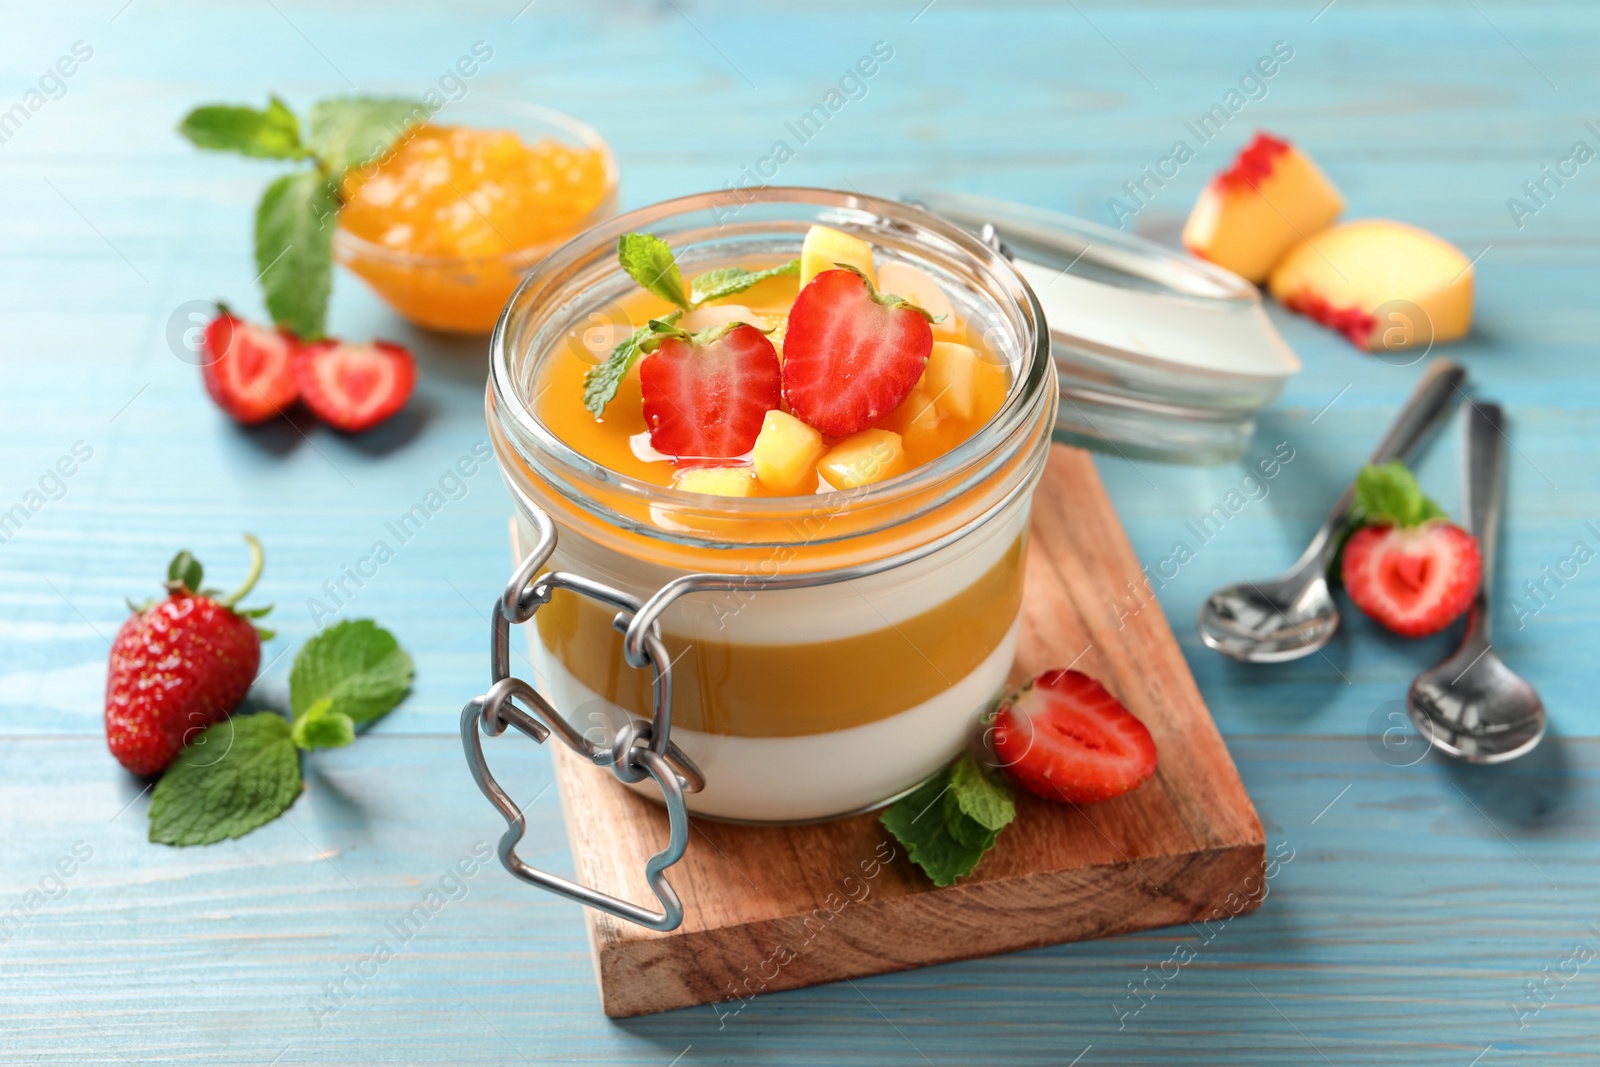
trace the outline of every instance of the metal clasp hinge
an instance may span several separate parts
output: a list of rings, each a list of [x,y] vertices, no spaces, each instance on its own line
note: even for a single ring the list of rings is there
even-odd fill
[[[556,547],[556,531],[549,517],[536,508],[529,509],[539,540],[520,565],[495,607],[491,624],[491,687],[464,705],[460,725],[465,756],[475,782],[508,823],[497,850],[501,863],[513,875],[536,886],[651,929],[670,931],[682,923],[683,906],[664,873],[683,857],[689,840],[684,793],[702,790],[705,779],[692,760],[671,743],[671,666],[652,615],[640,626],[633,626],[641,606],[638,600],[611,587],[565,572],[540,573]],[[525,815],[496,780],[485,759],[481,735],[500,736],[509,724],[541,744],[552,734],[596,765],[609,766],[620,781],[634,784],[650,777],[661,790],[669,818],[669,844],[646,863],[645,878],[662,909],[659,913],[539,869],[524,862],[515,851],[526,830]],[[653,716],[650,722],[634,719],[618,731],[610,746],[589,740],[528,682],[512,676],[509,665],[511,624],[530,621],[558,588],[601,601],[619,611],[612,625],[629,636],[631,667],[652,669]]]

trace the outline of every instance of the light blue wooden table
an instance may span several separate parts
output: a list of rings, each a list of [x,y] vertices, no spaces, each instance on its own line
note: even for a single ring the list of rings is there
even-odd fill
[[[4,4],[0,91],[0,510],[20,500],[80,440],[93,455],[0,549],[0,1063],[804,1064],[1547,1063],[1600,1060],[1600,928],[1599,561],[1550,582],[1541,603],[1522,592],[1600,536],[1600,410],[1598,161],[1531,201],[1521,187],[1585,143],[1600,149],[1594,7],[1493,2],[1234,4],[1210,13],[1183,6],[811,3],[804,17],[769,2],[328,4],[98,0],[73,5]],[[220,576],[239,571],[241,530],[258,532],[270,552],[262,593],[278,603],[269,660],[314,631],[307,603],[483,436],[484,345],[425,337],[401,325],[349,274],[337,277],[332,330],[357,337],[393,335],[418,351],[423,375],[412,409],[380,432],[350,440],[309,425],[239,432],[214,410],[166,337],[175,308],[218,295],[257,315],[247,217],[272,166],[195,153],[171,131],[192,103],[283,95],[297,106],[342,91],[424,92],[479,39],[495,50],[467,93],[541,102],[585,117],[617,148],[628,206],[734,182],[877,41],[894,57],[782,170],[781,180],[894,195],[928,186],[1011,197],[1104,220],[1122,184],[1159,159],[1280,40],[1294,56],[1130,223],[1170,242],[1203,182],[1258,125],[1302,141],[1347,194],[1351,216],[1394,216],[1442,233],[1479,260],[1475,333],[1450,351],[1510,413],[1509,502],[1496,610],[1502,656],[1544,693],[1553,733],[1535,757],[1498,771],[1468,771],[1381,744],[1412,675],[1447,651],[1451,638],[1402,644],[1353,617],[1323,658],[1248,670],[1201,649],[1189,623],[1203,594],[1224,580],[1276,570],[1291,559],[1420,372],[1369,358],[1297,318],[1274,314],[1307,366],[1262,423],[1248,459],[1290,440],[1298,458],[1166,585],[1160,597],[1275,845],[1294,850],[1260,912],[1231,922],[1205,944],[1189,927],[1018,954],[763,998],[722,1024],[710,1007],[612,1024],[600,1016],[578,910],[483,869],[381,967],[364,963],[389,926],[500,825],[466,776],[454,720],[485,677],[485,610],[506,577],[508,500],[492,472],[481,473],[364,587],[346,611],[390,624],[418,659],[415,693],[368,738],[317,758],[288,817],[240,841],[180,852],[145,843],[146,798],[105,752],[99,721],[107,639],[179,546],[190,546]],[[1099,466],[1141,558],[1154,563],[1242,476],[1245,468],[1189,469],[1105,459]],[[529,812],[536,862],[568,863],[558,808],[550,794]],[[3,116],[78,41],[93,54],[21,120]],[[1456,502],[1459,436],[1439,439],[1420,471],[1430,492]],[[549,781],[547,754],[508,742],[497,754],[527,796]],[[1166,980],[1135,1016],[1126,989],[1148,970]],[[282,699],[288,657],[266,670],[261,699]],[[89,855],[59,887],[46,874],[75,849]],[[1198,956],[1173,974],[1179,942]]]

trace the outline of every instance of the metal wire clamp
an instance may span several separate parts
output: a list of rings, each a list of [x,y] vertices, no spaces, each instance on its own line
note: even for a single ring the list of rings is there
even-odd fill
[[[641,626],[633,627],[641,606],[638,599],[604,584],[561,571],[540,573],[556,547],[555,525],[541,509],[528,509],[539,537],[495,605],[491,625],[491,684],[488,691],[466,703],[461,716],[461,734],[467,762],[476,784],[509,824],[496,849],[503,866],[518,879],[648,928],[664,931],[676,928],[683,919],[683,906],[664,873],[686,853],[688,830],[684,793],[702,790],[705,779],[692,760],[671,743],[671,665],[652,614]],[[533,867],[515,852],[526,830],[525,815],[496,780],[485,759],[481,734],[497,738],[509,724],[540,744],[552,735],[597,766],[609,766],[618,779],[628,784],[651,778],[662,791],[669,819],[669,842],[646,863],[645,878],[662,909],[660,913]],[[631,720],[608,745],[589,740],[529,683],[512,675],[510,668],[511,625],[530,621],[558,588],[595,599],[618,610],[612,625],[628,635],[638,653],[627,657],[632,667],[652,670],[653,715],[651,721]]]

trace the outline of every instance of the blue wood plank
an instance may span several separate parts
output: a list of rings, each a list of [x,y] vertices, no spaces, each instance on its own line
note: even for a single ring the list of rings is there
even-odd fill
[[[1512,1006],[1593,931],[1596,744],[1600,575],[1591,563],[1537,603],[1523,591],[1583,543],[1600,550],[1596,337],[1600,218],[1591,163],[1518,225],[1506,203],[1582,138],[1597,148],[1593,4],[1266,5],[810,4],[556,3],[213,5],[99,0],[90,6],[6,4],[0,113],[78,40],[94,55],[0,147],[5,242],[0,243],[0,510],[21,498],[78,440],[93,454],[0,552],[0,920],[7,1062],[507,1062],[1039,1063],[1095,1063],[1474,1062],[1592,1059],[1597,987],[1584,969],[1520,1027]],[[1480,259],[1474,336],[1449,350],[1510,413],[1512,446],[1497,609],[1501,654],[1545,693],[1560,740],[1528,765],[1473,775],[1381,747],[1408,680],[1451,641],[1397,642],[1355,616],[1324,658],[1245,670],[1201,650],[1188,622],[1212,586],[1289,562],[1420,373],[1363,356],[1297,317],[1273,314],[1306,366],[1263,420],[1251,456],[1289,440],[1297,455],[1271,486],[1202,545],[1189,528],[1248,468],[1189,469],[1107,458],[1099,465],[1138,553],[1153,569],[1184,539],[1196,554],[1158,593],[1276,844],[1295,849],[1264,908],[1212,938],[1177,930],[1027,953],[762,999],[722,1023],[709,1008],[613,1025],[599,1018],[578,913],[486,869],[369,977],[343,977],[496,823],[469,783],[449,732],[485,672],[484,612],[505,578],[507,498],[492,469],[481,471],[343,609],[385,621],[417,656],[417,689],[406,703],[353,749],[322,754],[291,817],[236,843],[181,853],[143,843],[143,800],[98,741],[106,640],[178,546],[191,546],[220,579],[240,571],[242,530],[264,538],[280,655],[315,630],[308,604],[482,438],[483,346],[411,331],[348,274],[336,279],[334,331],[400,339],[416,349],[423,373],[412,412],[375,435],[352,441],[307,424],[240,432],[214,411],[166,337],[176,308],[220,295],[256,315],[249,214],[274,165],[198,154],[171,131],[192,103],[283,94],[298,107],[339,92],[422,92],[477,39],[496,50],[456,113],[497,97],[536,101],[577,113],[605,133],[623,162],[625,206],[736,182],[875,40],[890,43],[895,58],[781,170],[780,180],[894,195],[928,186],[1010,197],[1106,221],[1109,202],[1279,40],[1295,50],[1279,75],[1136,214],[1135,229],[1171,243],[1202,184],[1258,126],[1303,142],[1348,196],[1350,215],[1399,218],[1440,232]],[[1198,952],[1120,1031],[1114,1005],[1183,943]],[[1419,469],[1428,490],[1453,505],[1460,445],[1442,436]],[[22,903],[78,840],[95,850],[58,901]],[[549,796],[530,813],[542,863],[565,864],[558,811]],[[544,756],[525,750],[515,770],[528,796],[548,782]],[[318,1022],[317,995],[346,982],[349,1004]],[[268,668],[257,696],[281,700],[288,656]]]
[[[725,1019],[710,1006],[610,1024],[601,1019],[578,908],[520,885],[491,862],[463,877],[455,865],[497,838],[500,823],[464,775],[455,737],[385,736],[308,758],[307,791],[284,818],[239,841],[181,853],[143,841],[145,801],[90,739],[21,739],[0,750],[0,922],[74,845],[93,854],[9,929],[0,989],[9,1008],[0,1025],[9,1062],[197,1062],[395,1062],[461,1065],[557,1061],[666,1064],[692,1046],[687,1063],[1065,1064],[1092,1043],[1084,1063],[1141,1064],[1163,1057],[1208,1064],[1397,1062],[1462,1066],[1488,1047],[1553,1063],[1590,1056],[1600,987],[1585,970],[1517,1016],[1526,984],[1561,968],[1576,942],[1600,949],[1593,904],[1600,880],[1589,853],[1600,826],[1600,743],[1557,740],[1535,764],[1472,774],[1396,750],[1380,757],[1362,739],[1234,737],[1239,770],[1267,820],[1269,854],[1280,858],[1260,912],[1203,925],[1057,947],[758,998]],[[530,861],[570,871],[547,755],[513,734],[491,751],[503,781],[528,798]],[[406,920],[431,889],[440,893],[430,909]],[[1127,991],[1154,974],[1141,999]]]

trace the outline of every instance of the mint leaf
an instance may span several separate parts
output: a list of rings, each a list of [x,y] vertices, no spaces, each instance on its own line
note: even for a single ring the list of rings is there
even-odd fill
[[[602,415],[605,407],[614,398],[621,381],[643,353],[643,342],[657,333],[655,322],[675,324],[682,315],[682,311],[674,311],[660,320],[653,320],[617,344],[608,358],[590,369],[584,377],[583,405],[597,418]]]
[[[296,720],[309,715],[317,704],[326,700],[330,710],[348,717],[354,725],[377,719],[398,704],[410,687],[413,673],[412,660],[389,632],[377,626],[372,620],[351,620],[336,624],[307,641],[296,656],[290,675],[290,703]]]
[[[880,818],[880,822],[906,848],[909,858],[921,868],[936,885],[947,886],[972,872],[995,841],[999,831],[989,829],[963,812],[959,800],[951,799],[952,773],[948,768],[890,807]]]
[[[327,168],[336,175],[348,168],[363,165],[381,154],[412,127],[425,120],[429,113],[422,101],[402,98],[344,97],[320,101],[313,107],[310,117],[309,146]]]
[[[243,106],[211,105],[195,108],[181,122],[177,130],[199,148],[218,151],[233,151],[255,158],[300,159],[309,154],[300,141],[298,120],[283,102],[274,95],[265,111]]]
[[[335,181],[312,169],[283,176],[268,186],[257,211],[255,242],[256,264],[264,291],[266,306],[274,322],[298,335],[303,340],[317,340],[323,335],[332,277],[332,249],[334,218],[339,205]]]
[[[295,719],[291,727],[291,738],[296,747],[305,749],[342,747],[351,743],[355,738],[354,723],[348,715],[333,709],[332,698],[325,697],[312,704],[305,714]]]
[[[697,306],[743,292],[770,278],[798,274],[801,265],[798,258],[777,267],[756,271],[735,267],[721,268],[704,273],[694,278],[691,286],[693,294],[693,304]]]
[[[165,773],[154,790],[149,816],[149,841],[176,846],[202,845],[240,836],[280,816],[297,798],[302,788],[298,752],[290,736],[290,723],[273,712],[237,715],[212,725],[192,740]]]
[[[689,303],[681,273],[670,248],[665,241],[651,234],[629,233],[618,239],[618,259],[625,272],[642,287],[657,296],[687,310]]]
[[[960,810],[958,802],[953,791],[947,791],[941,801],[946,830],[955,841],[963,846],[983,852],[995,845],[999,831],[989,829]]]
[[[1405,527],[1418,525],[1428,520],[1446,517],[1444,510],[1423,494],[1415,478],[1401,461],[1396,460],[1379,466],[1367,466],[1358,474],[1355,484],[1355,502],[1358,515],[1362,524],[1381,524]]]
[[[967,752],[950,768],[950,789],[948,795],[955,803],[959,812],[989,831],[998,833],[1015,819],[1015,802],[1010,788],[980,765],[971,753]]]

